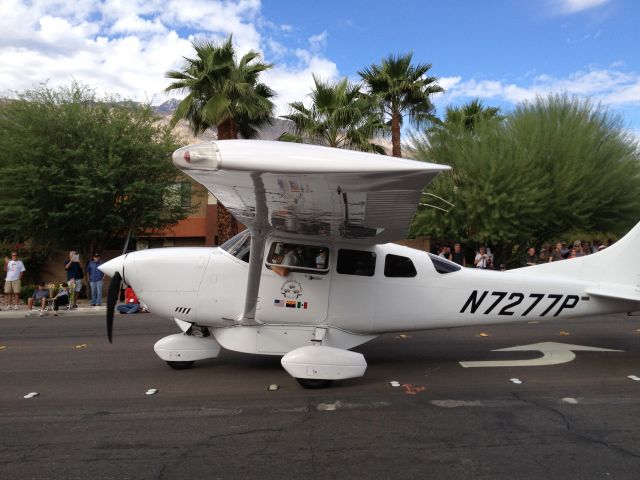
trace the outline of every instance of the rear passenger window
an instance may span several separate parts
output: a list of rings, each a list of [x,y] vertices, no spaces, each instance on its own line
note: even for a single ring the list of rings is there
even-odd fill
[[[375,272],[376,255],[374,252],[354,250],[344,249],[338,251],[337,268],[337,272],[341,274],[363,276],[373,276]]]
[[[395,278],[404,277],[415,277],[417,273],[413,263],[410,258],[391,254],[385,256],[385,264],[384,275],[387,277],[397,277]]]

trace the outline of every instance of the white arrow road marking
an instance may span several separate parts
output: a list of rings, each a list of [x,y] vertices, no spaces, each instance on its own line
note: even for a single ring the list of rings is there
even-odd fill
[[[622,350],[616,350],[594,347],[566,344],[554,342],[543,342],[535,344],[505,348],[504,349],[492,350],[497,352],[510,351],[538,351],[542,352],[543,356],[535,359],[521,360],[487,361],[477,361],[459,362],[461,366],[466,368],[481,367],[515,367],[555,365],[570,362],[576,358],[574,351],[622,352]]]

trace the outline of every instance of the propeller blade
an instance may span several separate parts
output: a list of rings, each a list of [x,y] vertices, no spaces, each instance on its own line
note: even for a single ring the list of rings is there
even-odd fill
[[[113,324],[115,307],[119,296],[122,278],[119,272],[115,272],[111,280],[108,291],[107,296],[107,331],[109,342],[112,343]]]

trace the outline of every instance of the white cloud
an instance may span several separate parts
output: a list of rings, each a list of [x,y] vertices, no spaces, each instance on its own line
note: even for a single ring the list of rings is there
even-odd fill
[[[285,56],[290,51],[286,46],[272,38],[268,38],[266,41],[267,50],[269,54],[276,58],[281,58]]]
[[[560,13],[569,14],[579,12],[593,8],[601,6],[609,2],[611,0],[559,0],[557,3],[557,8]]]
[[[278,64],[271,70],[265,72],[263,81],[276,91],[278,95],[274,102],[276,106],[276,115],[283,115],[289,112],[288,104],[297,101],[304,101],[310,93],[313,86],[313,74],[323,79],[335,80],[339,77],[338,69],[335,63],[306,51],[298,50],[297,54],[300,62],[292,66],[284,64]]]
[[[440,85],[445,91],[445,92],[453,88],[461,82],[462,78],[462,77],[458,76],[455,76],[451,77],[442,77],[438,78],[438,85]]]
[[[586,71],[578,71],[565,78],[558,78],[544,74],[536,76],[530,84],[520,85],[499,80],[479,80],[471,79],[463,81],[454,77],[458,81],[453,82],[445,94],[444,99],[439,102],[461,100],[477,97],[484,99],[494,99],[510,103],[515,103],[526,100],[530,100],[540,95],[565,92],[570,95],[589,98],[607,105],[631,105],[640,106],[640,75],[611,69],[597,69]]]
[[[166,32],[166,28],[160,20],[156,18],[153,21],[144,19],[136,15],[129,15],[125,17],[117,19],[115,23],[109,28],[110,33],[138,33],[142,34],[149,33],[161,33]]]
[[[319,34],[311,36],[308,40],[312,51],[318,51],[324,49],[326,46],[328,35],[326,30]]]
[[[13,91],[21,91],[47,81],[53,87],[76,80],[95,88],[99,94],[116,93],[127,98],[161,101],[167,98],[162,92],[170,82],[164,75],[166,71],[183,67],[183,57],[193,56],[191,40],[200,35],[218,42],[232,34],[239,56],[251,49],[266,53],[278,61],[278,65],[266,73],[262,81],[270,85],[279,95],[276,101],[280,113],[286,113],[287,103],[304,98],[311,88],[312,72],[327,78],[337,77],[337,65],[318,53],[326,41],[327,32],[305,39],[292,38],[294,26],[286,24],[276,25],[261,16],[260,0],[214,0],[77,0],[73,2],[57,0],[1,0],[0,5],[0,86],[0,95]],[[308,50],[294,48],[306,41],[311,45]],[[263,31],[269,32],[265,39]]]

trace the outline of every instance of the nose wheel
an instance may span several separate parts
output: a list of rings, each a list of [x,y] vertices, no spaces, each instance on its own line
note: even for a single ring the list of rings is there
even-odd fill
[[[334,380],[320,379],[315,379],[295,378],[298,382],[303,388],[310,389],[316,389],[325,388],[330,387]]]
[[[173,369],[178,370],[182,370],[189,369],[193,366],[195,362],[193,361],[166,361],[167,364]]]

